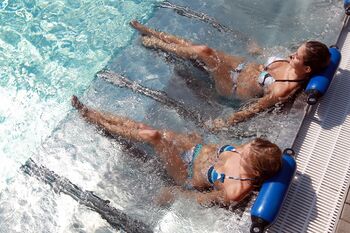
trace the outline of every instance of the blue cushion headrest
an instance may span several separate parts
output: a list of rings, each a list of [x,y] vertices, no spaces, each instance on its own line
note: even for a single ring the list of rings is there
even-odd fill
[[[314,75],[312,75],[308,84],[305,90],[305,91],[308,95],[308,97],[307,102],[311,105],[315,104],[322,95],[324,95],[327,90],[334,75],[339,65],[341,58],[341,53],[340,53],[338,48],[334,47],[330,47],[329,51],[331,55],[330,59],[330,63],[324,71],[318,74]]]

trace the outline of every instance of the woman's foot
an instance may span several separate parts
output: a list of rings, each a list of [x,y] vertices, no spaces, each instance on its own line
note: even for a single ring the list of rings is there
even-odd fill
[[[149,28],[148,28],[140,23],[136,20],[132,20],[130,23],[130,25],[141,33],[145,35],[149,35],[150,33],[150,32]]]
[[[141,34],[145,36],[154,37],[166,43],[171,44],[176,44],[184,46],[189,46],[193,45],[191,42],[173,35],[163,32],[159,32],[153,29],[149,28],[135,20],[134,20],[130,22],[130,25],[140,32]]]
[[[81,114],[83,117],[84,115],[87,111],[88,110],[86,106],[81,102],[80,101],[77,96],[73,95],[71,101],[72,106],[78,110]]]

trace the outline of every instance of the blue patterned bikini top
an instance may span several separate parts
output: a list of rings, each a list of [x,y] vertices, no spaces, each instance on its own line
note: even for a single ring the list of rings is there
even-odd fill
[[[254,178],[242,178],[238,176],[227,176],[223,173],[218,173],[215,169],[213,164],[208,170],[207,176],[209,184],[214,184],[214,182],[219,181],[223,184],[225,179],[230,179],[244,181],[253,181],[256,179]],[[238,153],[235,147],[230,145],[225,145],[221,147],[220,147],[217,153],[219,155],[224,152],[227,151],[235,152]]]

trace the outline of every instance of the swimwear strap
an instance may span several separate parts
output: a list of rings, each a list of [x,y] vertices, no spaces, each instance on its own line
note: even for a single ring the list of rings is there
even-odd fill
[[[308,80],[309,79],[305,79],[293,80],[284,80],[278,79],[274,81],[277,82],[304,82]]]
[[[231,145],[225,145],[221,147],[220,147],[217,152],[218,155],[226,151],[237,152],[235,147]]]
[[[255,178],[244,178],[232,176],[227,176],[224,178],[237,180],[244,181],[253,181],[257,179]],[[224,173],[223,175],[225,176]]]
[[[214,184],[215,181],[221,181],[219,182],[224,183],[225,179],[230,179],[242,181],[253,181],[257,179],[255,178],[242,178],[238,176],[227,176],[223,173],[218,173],[214,168],[214,166],[211,166],[208,170],[207,176],[209,183]]]
[[[274,78],[266,71],[262,71],[259,76],[259,78],[262,74],[263,76],[263,81],[258,83],[261,84],[259,85],[263,87],[265,84],[266,79],[270,77]]]
[[[203,146],[202,144],[199,144],[195,145],[195,146],[193,150],[192,159],[188,166],[188,175],[189,179],[192,179],[193,173],[193,165],[195,160],[198,156],[199,155],[201,150]]]
[[[234,70],[234,71],[239,73],[245,68],[246,64],[244,63],[240,63]]]

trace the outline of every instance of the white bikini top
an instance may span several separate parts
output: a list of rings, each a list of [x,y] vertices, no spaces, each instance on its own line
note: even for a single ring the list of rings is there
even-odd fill
[[[261,86],[266,87],[267,87],[275,82],[303,82],[308,80],[307,78],[303,79],[296,80],[280,79],[279,80],[274,78],[271,74],[269,74],[267,70],[270,65],[275,62],[289,62],[288,60],[273,56],[268,59],[266,63],[263,71],[259,74],[258,78],[258,82]]]
[[[268,73],[267,70],[270,65],[275,62],[281,61],[285,62],[289,62],[288,61],[282,58],[275,56],[271,56],[273,57],[269,57],[267,61],[264,65],[264,70],[259,74],[258,78],[258,82],[261,86],[266,87],[270,86],[272,84],[276,81],[280,81],[281,80],[276,80],[273,76]]]

